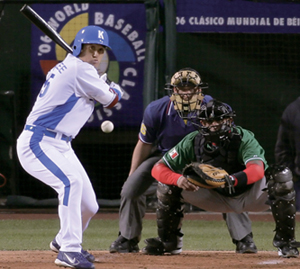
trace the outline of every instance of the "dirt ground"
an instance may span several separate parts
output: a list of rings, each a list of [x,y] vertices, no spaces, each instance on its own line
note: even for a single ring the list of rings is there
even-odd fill
[[[299,268],[300,262],[300,258],[287,259],[279,258],[276,252],[260,252],[256,254],[237,254],[234,252],[209,252],[211,251],[196,252],[184,251],[181,255],[150,256],[139,253],[133,254],[111,254],[106,251],[96,251],[91,252],[96,258],[95,269],[108,269],[112,268],[117,269],[181,269],[216,268],[264,268]],[[0,269],[30,269],[35,268],[52,269],[59,268],[53,263],[57,255],[50,251],[1,251],[0,264]]]
[[[107,251],[90,251],[96,258],[95,269],[174,269],[223,268],[241,268],[245,269],[252,268],[299,268],[300,264],[300,258],[283,259],[278,256],[276,251],[267,252],[261,251],[256,254],[237,254],[233,251],[184,251],[179,255],[149,256],[141,253],[129,254],[111,254]],[[59,268],[53,263],[57,255],[51,251],[0,251],[0,269],[33,269],[37,268],[50,269]],[[33,219],[58,218],[55,211],[45,214],[44,211],[38,209],[34,211],[14,210],[0,211],[0,219],[18,219],[22,218]],[[184,215],[186,219],[222,220],[221,214],[199,212]],[[269,221],[273,221],[271,213],[262,213],[251,215],[251,220]],[[94,217],[98,219],[118,219],[118,213],[100,212]],[[145,219],[155,219],[155,213],[147,213]],[[300,216],[296,215],[299,221]]]

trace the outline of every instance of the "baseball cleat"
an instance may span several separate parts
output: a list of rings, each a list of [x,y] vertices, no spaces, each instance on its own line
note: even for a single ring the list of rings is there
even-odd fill
[[[60,247],[56,241],[56,239],[52,239],[54,240],[50,242],[50,249],[55,252],[58,253],[60,248]]]
[[[83,255],[88,261],[93,263],[95,261],[95,257],[90,253],[87,251],[83,249],[81,249],[81,252]]]
[[[95,261],[95,257],[92,254],[85,250],[81,249],[81,252],[83,255],[88,261],[93,263]],[[58,253],[60,249],[60,245],[57,242],[55,238],[54,238],[52,242],[50,242],[50,249],[55,252]]]
[[[129,240],[120,235],[111,245],[109,249],[109,252],[112,253],[134,253],[139,252],[138,241],[137,237]]]
[[[82,269],[93,269],[95,268],[94,264],[90,262],[85,258],[81,252],[67,252],[59,251],[58,255],[55,261],[55,264],[61,267],[66,267]]]
[[[277,248],[279,256],[285,258],[296,258],[299,256],[299,252],[297,248],[298,247],[300,247],[300,243],[295,240],[296,239],[290,240],[286,240],[281,236],[277,233],[276,233],[273,240],[273,246]]]
[[[233,241],[236,245],[236,253],[246,254],[257,253],[257,248],[253,240],[252,235],[253,237],[252,233],[250,233],[242,239],[238,241],[237,240],[233,240]]]
[[[149,238],[144,240],[144,242],[148,245],[142,249],[142,253],[148,255],[163,255],[165,254],[178,255],[182,252],[182,248],[180,247],[175,248],[166,250],[165,245],[159,238]]]
[[[287,246],[284,246],[280,248],[278,248],[278,254],[280,257],[287,258],[297,258],[299,256],[299,252],[297,248],[286,245]]]

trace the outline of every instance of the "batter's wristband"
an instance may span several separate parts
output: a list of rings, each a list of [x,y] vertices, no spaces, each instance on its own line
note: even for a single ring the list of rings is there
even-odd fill
[[[243,187],[247,185],[247,176],[245,172],[241,171],[230,175],[234,177],[236,182],[235,181],[234,187]]]

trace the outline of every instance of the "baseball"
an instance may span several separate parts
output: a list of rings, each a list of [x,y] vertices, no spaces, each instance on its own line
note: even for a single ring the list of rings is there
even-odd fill
[[[109,133],[113,131],[114,127],[114,125],[111,121],[107,120],[103,122],[102,121],[101,128],[104,133]]]

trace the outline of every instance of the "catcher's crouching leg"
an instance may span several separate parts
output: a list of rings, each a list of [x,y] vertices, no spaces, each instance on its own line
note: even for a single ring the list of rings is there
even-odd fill
[[[273,241],[273,245],[278,248],[278,255],[287,258],[294,257],[298,257],[299,253],[297,247],[300,247],[299,243],[295,239],[295,217],[296,213],[295,200],[295,193],[293,185],[293,178],[292,173],[289,168],[282,166],[277,165],[273,165],[268,168],[266,172],[266,176],[268,181],[268,188],[269,200],[273,216],[276,223],[275,234]]]
[[[158,207],[156,212],[157,218],[158,234],[158,238],[149,238],[145,240],[146,246],[142,251],[144,254],[153,255],[162,255],[165,253],[169,253],[174,255],[182,253],[182,239],[183,235],[181,232],[182,222],[184,215],[184,204],[182,201],[181,195],[182,189],[175,186],[166,185],[158,182],[157,192],[158,202]]]

